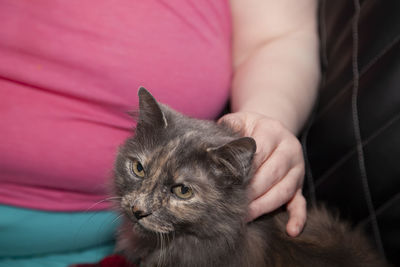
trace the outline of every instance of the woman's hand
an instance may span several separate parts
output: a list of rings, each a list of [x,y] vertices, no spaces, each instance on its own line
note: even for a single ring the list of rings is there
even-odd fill
[[[287,233],[291,236],[297,236],[303,229],[306,219],[306,202],[302,192],[302,188],[305,170],[302,149],[301,145],[296,137],[278,121],[267,117],[259,113],[247,112],[238,112],[224,115],[220,120],[229,124],[235,129],[240,129],[243,135],[253,137],[257,144],[257,150],[254,159],[254,164],[256,171],[250,183],[248,195],[251,202],[249,206],[249,222],[261,215],[272,211],[286,204],[289,215],[289,219],[286,229]]]

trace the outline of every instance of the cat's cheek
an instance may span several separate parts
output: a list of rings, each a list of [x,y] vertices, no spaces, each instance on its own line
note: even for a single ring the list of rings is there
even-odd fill
[[[156,213],[149,216],[136,221],[135,224],[134,228],[137,230],[147,232],[152,232],[161,233],[165,234],[173,232],[175,229],[173,224],[167,219],[161,216],[158,216]]]
[[[174,217],[177,222],[181,222],[186,223],[197,221],[197,220],[203,213],[203,207],[202,203],[197,200],[196,198],[191,198],[193,199],[186,200],[182,200],[174,199],[170,201],[169,209],[172,216],[174,216]]]
[[[117,172],[114,176],[113,186],[114,188],[114,193],[121,197],[127,194],[131,193],[138,188],[139,188],[141,184],[140,181],[134,179],[129,175],[125,173],[123,174],[119,174]]]

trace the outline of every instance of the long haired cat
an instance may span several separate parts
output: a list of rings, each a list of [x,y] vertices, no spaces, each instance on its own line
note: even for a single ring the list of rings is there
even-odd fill
[[[156,101],[146,89],[139,88],[139,117],[134,136],[128,139],[120,149],[115,165],[114,176],[114,192],[120,199],[119,207],[123,214],[124,220],[117,237],[117,250],[132,262],[140,262],[140,266],[207,267],[316,266],[386,266],[385,262],[374,251],[367,240],[359,230],[353,230],[346,224],[339,221],[322,208],[313,208],[308,213],[308,219],[303,232],[296,238],[289,237],[284,230],[288,218],[285,211],[278,211],[272,214],[265,215],[250,223],[245,222],[247,205],[246,190],[252,171],[252,160],[257,146],[252,138],[242,137],[226,125],[218,124],[214,122],[189,118]]]

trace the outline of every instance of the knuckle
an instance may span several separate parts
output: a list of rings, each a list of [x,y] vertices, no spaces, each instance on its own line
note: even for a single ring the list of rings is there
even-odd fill
[[[271,132],[270,131],[270,128],[267,123],[264,122],[262,118],[261,120],[256,123],[254,127],[254,132],[267,133]]]
[[[280,121],[271,119],[266,117],[264,117],[260,119],[258,125],[262,130],[267,131],[273,133],[279,133],[283,131],[284,129],[283,125]]]
[[[302,207],[306,205],[306,200],[302,193],[301,189],[298,189],[296,195],[294,199],[295,202],[296,200],[296,203]]]
[[[294,136],[291,136],[293,137],[287,139],[285,143],[286,149],[291,152],[291,153],[295,155],[301,155],[299,156],[303,157],[303,148],[299,140]]]
[[[281,200],[281,204],[283,204],[289,201],[293,196],[295,192],[295,188],[293,186],[289,185],[288,186],[284,186],[278,190],[278,193],[282,201]]]
[[[302,188],[304,181],[305,171],[304,167],[300,166],[293,168],[291,172],[292,172],[294,183],[294,187],[295,185],[296,190]]]
[[[292,139],[294,140],[292,144],[293,149],[297,152],[302,154],[303,152],[303,148],[300,142],[297,138]]]
[[[250,208],[249,213],[250,217],[255,218],[259,216],[263,213],[262,208],[262,206],[260,205],[256,205],[254,204],[250,206]]]
[[[278,166],[273,166],[270,171],[270,176],[275,180],[281,179],[285,173],[286,169],[281,166],[283,165],[276,165]]]
[[[283,135],[286,129],[285,128],[281,122],[279,121],[273,120],[269,122],[270,127],[275,134]]]
[[[299,203],[302,208],[302,209],[306,210],[307,202],[307,201],[303,195],[301,193],[301,197],[299,199]]]
[[[303,149],[301,144],[296,137],[292,136],[283,140],[280,145],[281,146],[281,150],[286,153],[292,158],[292,157],[299,158],[303,158]]]
[[[268,119],[268,121],[271,126],[272,127],[273,127],[280,130],[283,129],[284,129],[284,127],[282,123],[278,120]]]
[[[304,164],[298,164],[297,166],[293,168],[294,175],[299,178],[304,179],[305,172],[305,168]]]

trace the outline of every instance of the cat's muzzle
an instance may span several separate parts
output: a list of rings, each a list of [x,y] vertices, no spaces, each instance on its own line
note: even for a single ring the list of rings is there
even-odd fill
[[[139,220],[148,216],[152,214],[153,213],[149,212],[151,213],[145,212],[141,210],[135,206],[132,206],[131,209],[131,211],[134,216],[137,220]]]

